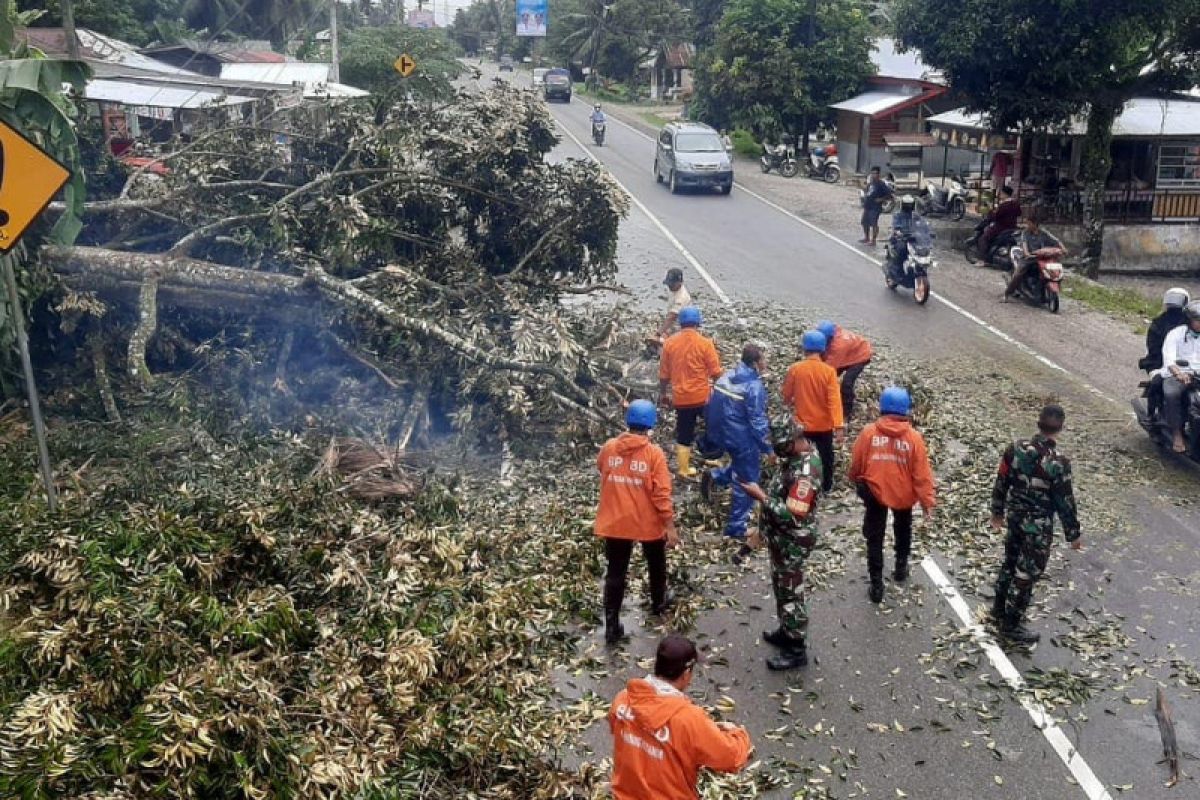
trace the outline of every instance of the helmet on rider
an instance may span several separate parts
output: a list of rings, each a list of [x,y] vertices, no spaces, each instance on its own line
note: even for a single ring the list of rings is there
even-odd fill
[[[1163,306],[1169,308],[1184,308],[1189,304],[1190,300],[1188,292],[1183,288],[1175,287],[1166,291],[1163,298]]]
[[[770,434],[771,442],[775,455],[781,458],[785,458],[792,455],[793,444],[796,439],[804,436],[804,427],[796,421],[791,413],[779,416],[772,421],[770,427]]]
[[[639,429],[648,430],[653,428],[657,421],[657,409],[651,401],[642,399],[632,402],[627,409],[625,420],[628,427],[632,429]]]
[[[702,323],[702,316],[700,310],[695,306],[686,306],[678,313],[678,322],[681,327],[699,327]]]
[[[911,212],[915,210],[916,201],[914,196],[910,194],[907,194],[901,197],[901,211]]]
[[[828,320],[822,320],[817,324],[816,329],[826,337],[827,343],[832,340],[837,330],[836,324]]]
[[[909,393],[905,388],[892,386],[885,389],[880,397],[880,414],[890,415],[908,416],[911,412],[911,398]]]
[[[827,346],[827,338],[820,330],[810,330],[803,333],[801,344],[804,352],[809,353],[813,352],[820,353],[825,353]]]
[[[594,110],[597,111],[601,110],[601,104],[599,103],[595,103],[594,106]]]
[[[1191,324],[1200,321],[1200,301],[1193,301],[1186,306],[1184,310],[1185,315]]]

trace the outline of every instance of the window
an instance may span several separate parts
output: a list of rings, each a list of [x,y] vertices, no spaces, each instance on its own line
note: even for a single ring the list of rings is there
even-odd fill
[[[1193,188],[1200,189],[1200,141],[1164,143],[1160,146],[1157,179],[1157,188]]]
[[[714,132],[697,132],[695,133],[682,133],[678,135],[676,148],[680,152],[724,152],[724,147],[718,135]]]

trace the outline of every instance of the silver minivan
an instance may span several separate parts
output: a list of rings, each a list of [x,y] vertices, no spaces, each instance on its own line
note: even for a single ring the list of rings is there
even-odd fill
[[[733,169],[731,157],[721,136],[715,129],[702,123],[688,122],[672,122],[663,128],[657,139],[654,173],[657,183],[667,182],[673,194],[686,187],[716,188],[723,194],[730,194],[733,184]]]

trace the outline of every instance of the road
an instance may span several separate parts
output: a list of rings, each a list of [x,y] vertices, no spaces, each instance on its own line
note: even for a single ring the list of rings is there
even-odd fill
[[[717,656],[692,691],[709,704],[723,694],[738,701],[734,718],[752,727],[761,760],[791,762],[802,781],[764,795],[791,798],[806,781],[810,791],[828,786],[832,797],[956,798],[968,791],[978,798],[1177,798],[1200,795],[1194,778],[1166,789],[1157,729],[1148,704],[1158,681],[1169,688],[1183,751],[1200,752],[1200,683],[1181,685],[1178,662],[1198,663],[1200,612],[1190,589],[1200,578],[1200,516],[1188,503],[1197,477],[1185,467],[1159,463],[1121,406],[1133,373],[1126,364],[1104,364],[1105,347],[1092,347],[1087,369],[1071,370],[1012,332],[1014,318],[1035,335],[1044,310],[1004,307],[1002,320],[973,312],[970,287],[919,308],[908,293],[886,291],[879,268],[838,233],[807,222],[741,186],[728,197],[703,192],[672,196],[651,174],[655,144],[642,132],[612,121],[603,148],[590,147],[588,105],[579,101],[550,108],[564,135],[555,158],[597,158],[636,200],[622,231],[621,278],[626,285],[661,302],[658,284],[666,267],[680,266],[701,307],[801,306],[889,344],[908,358],[933,364],[978,364],[981,370],[962,374],[963,384],[994,382],[997,406],[964,409],[964,415],[1000,413],[1000,396],[1016,385],[1025,398],[1058,397],[1072,414],[1104,420],[1089,429],[1109,447],[1149,458],[1160,472],[1151,489],[1134,488],[1119,512],[1125,533],[1107,538],[1095,530],[1085,552],[1066,554],[1053,591],[1039,624],[1045,642],[1030,654],[979,650],[979,635],[967,635],[977,667],[951,676],[929,667],[929,656],[964,628],[952,602],[979,606],[978,583],[958,578],[955,555],[931,547],[929,568],[916,570],[913,585],[877,608],[865,601],[861,547],[847,554],[847,576],[813,597],[813,648],[821,659],[802,673],[781,676],[764,670],[758,631],[770,623],[765,563],[750,571],[720,567],[705,577],[719,587],[720,602],[690,630]],[[1059,667],[1079,673],[1078,652],[1048,640],[1057,620],[1074,615],[1110,622],[1122,637],[1112,656],[1130,678],[1070,710],[1068,723],[1048,730],[1001,685],[1006,668],[1029,675]],[[605,677],[586,688],[610,697],[639,668],[619,654]],[[583,737],[597,758],[609,752],[602,724]],[[646,630],[631,646],[634,655],[647,656],[655,632]],[[854,524],[852,509],[831,521]],[[951,576],[944,586],[934,581],[944,569]],[[765,609],[755,617],[732,610]],[[1128,340],[1112,351],[1129,352]]]

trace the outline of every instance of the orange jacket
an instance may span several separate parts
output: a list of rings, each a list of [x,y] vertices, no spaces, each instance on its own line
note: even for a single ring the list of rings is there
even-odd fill
[[[642,541],[656,541],[665,537],[665,528],[673,519],[672,480],[663,451],[644,435],[627,432],[610,440],[602,447],[597,462],[601,477],[600,499],[595,524],[595,532],[599,537]]]
[[[882,504],[893,509],[909,509],[918,503],[927,511],[936,505],[933,475],[924,440],[905,417],[887,415],[863,428],[854,445],[849,476],[852,481],[865,481],[874,497]]]
[[[782,395],[785,403],[793,407],[795,417],[808,432],[825,433],[844,426],[840,387],[835,370],[814,354],[792,365],[787,372],[782,389]]]
[[[722,374],[720,359],[713,342],[693,327],[682,329],[667,339],[662,350],[659,369],[659,379],[671,383],[674,407],[679,408],[691,408],[706,405],[711,393],[711,381]]]
[[[867,363],[871,358],[873,353],[870,343],[865,337],[849,331],[839,326],[828,345],[825,357],[825,362],[839,372],[851,366]]]
[[[740,770],[748,761],[750,746],[749,735],[743,727],[725,731],[686,696],[661,678],[632,679],[613,701],[608,718],[614,741],[612,791],[616,800],[694,800],[699,797],[696,787],[698,770],[703,767],[728,774]]]

